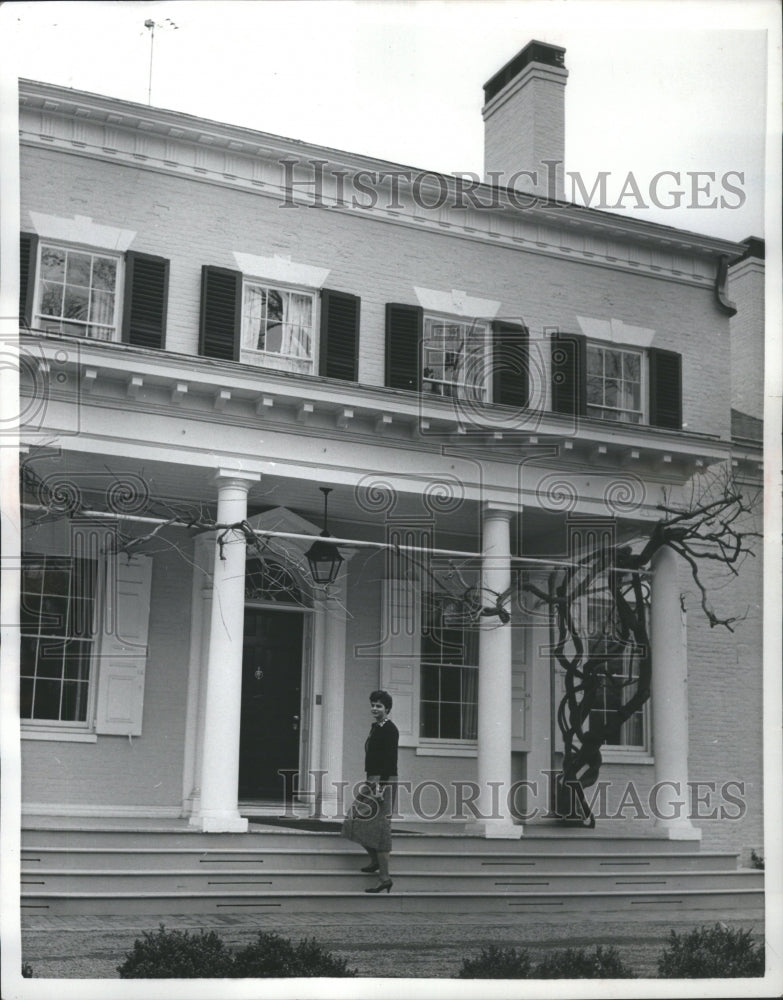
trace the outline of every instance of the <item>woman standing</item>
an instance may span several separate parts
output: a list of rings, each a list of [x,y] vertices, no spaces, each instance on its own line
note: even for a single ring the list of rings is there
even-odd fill
[[[343,825],[343,835],[363,845],[370,858],[370,863],[360,870],[367,873],[378,873],[379,880],[376,886],[366,889],[367,893],[389,892],[393,883],[389,876],[389,856],[391,849],[391,814],[393,810],[397,778],[398,729],[388,716],[392,707],[392,698],[386,690],[374,690],[369,697],[373,722],[365,746],[365,768],[367,784],[359,793]]]

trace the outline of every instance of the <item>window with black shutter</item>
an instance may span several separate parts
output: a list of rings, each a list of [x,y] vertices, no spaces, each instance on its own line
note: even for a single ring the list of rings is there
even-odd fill
[[[19,300],[19,317],[20,325],[27,330],[33,326],[33,307],[38,240],[37,235],[23,232],[20,236],[20,277]]]
[[[492,323],[493,342],[492,361],[493,389],[492,398],[494,403],[523,408],[527,407],[529,402],[529,340],[527,328],[522,323],[505,320],[497,320]]]
[[[658,349],[649,349],[649,408],[651,425],[674,429],[682,429],[682,375],[681,355],[675,352]]]
[[[321,376],[348,381],[358,381],[358,373],[360,298],[347,293],[323,289],[321,296],[319,370]]]
[[[552,408],[554,412],[573,415],[584,415],[586,411],[586,339],[582,334],[557,333],[551,339],[551,374]]]
[[[385,381],[386,386],[391,388],[418,391],[421,385],[420,368],[420,358],[423,324],[423,311],[420,307],[402,304],[387,303],[386,308]]]
[[[232,270],[204,265],[202,271],[201,306],[199,352],[203,356],[223,360],[239,361],[242,290],[242,277],[240,273]]]
[[[122,341],[140,347],[163,349],[165,341],[169,262],[163,258],[129,251],[126,256],[124,305],[123,310]]]

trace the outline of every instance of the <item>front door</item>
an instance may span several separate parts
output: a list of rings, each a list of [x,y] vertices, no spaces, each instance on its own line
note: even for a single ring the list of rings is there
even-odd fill
[[[281,799],[286,788],[290,792],[290,776],[286,782],[277,772],[281,770],[297,770],[299,766],[303,617],[301,612],[247,607],[245,611],[240,746],[239,799]]]

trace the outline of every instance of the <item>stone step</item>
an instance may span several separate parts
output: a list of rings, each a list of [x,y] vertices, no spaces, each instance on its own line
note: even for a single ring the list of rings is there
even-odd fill
[[[390,894],[369,895],[362,892],[282,892],[259,894],[254,892],[198,893],[91,893],[82,891],[69,893],[40,893],[23,897],[21,914],[70,915],[79,914],[102,915],[148,915],[152,923],[160,913],[203,914],[250,917],[254,914],[350,912],[366,913],[369,919],[380,913],[437,913],[452,912],[501,915],[518,914],[521,921],[563,914],[580,914],[596,920],[648,921],[653,914],[655,919],[673,918],[708,923],[721,919],[761,921],[764,915],[763,892],[758,888],[726,890],[672,891],[597,891],[495,893],[400,891],[396,884]]]
[[[56,894],[109,893],[116,895],[158,893],[169,894],[255,892],[261,894],[289,893],[302,894],[361,891],[373,883],[374,878],[357,872],[325,871],[232,871],[144,870],[43,870],[22,873],[21,884],[23,894]],[[392,876],[399,891],[509,895],[547,892],[565,896],[571,892],[596,892],[603,893],[648,891],[693,893],[708,890],[763,889],[763,872],[750,870],[640,873],[586,873],[580,870],[531,874],[488,872],[411,871],[405,868],[403,859],[393,859]]]
[[[196,830],[145,829],[136,830],[120,826],[112,830],[103,827],[90,829],[25,828],[21,840],[23,849],[45,846],[73,847],[182,848],[206,849],[225,848],[290,848],[294,845],[313,852],[346,847],[349,843],[338,831],[316,832],[282,829],[251,830],[246,833],[202,833]],[[455,834],[429,834],[400,832],[393,829],[394,853],[425,847],[437,852],[478,853],[507,853],[513,849],[528,854],[571,854],[575,849],[581,852],[636,855],[650,851],[671,854],[693,853],[699,847],[692,841],[669,840],[664,837],[596,834],[582,828],[524,832],[518,839],[495,839]]]
[[[54,846],[23,847],[20,858],[23,870],[33,872],[41,868],[85,870],[106,869],[159,870],[163,869],[229,871],[237,872],[254,868],[265,870],[354,871],[367,862],[366,853],[342,840],[342,845],[316,850],[306,846],[206,849],[195,847],[66,847]],[[521,841],[505,853],[475,849],[470,852],[435,850],[420,842],[394,845],[393,863],[409,871],[440,871],[559,872],[577,870],[581,872],[653,872],[658,871],[737,870],[737,855],[715,852],[673,853],[649,850],[636,855],[583,852],[576,843],[569,853],[546,853],[526,852],[527,842]]]

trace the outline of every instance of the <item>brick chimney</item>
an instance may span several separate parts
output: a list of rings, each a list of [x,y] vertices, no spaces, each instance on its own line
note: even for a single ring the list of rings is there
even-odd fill
[[[531,41],[484,85],[485,102],[482,112],[485,124],[485,177],[487,181],[548,197],[564,198],[563,173],[564,147],[564,106],[565,86],[568,74],[564,64],[565,49],[537,41]],[[536,172],[536,180],[524,176],[513,177],[521,171]],[[489,172],[499,172],[501,176],[491,177]]]

